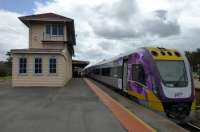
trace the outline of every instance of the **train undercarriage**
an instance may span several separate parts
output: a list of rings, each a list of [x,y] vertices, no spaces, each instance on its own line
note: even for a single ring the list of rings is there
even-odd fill
[[[163,106],[166,114],[167,116],[168,117],[178,121],[178,122],[182,123],[186,122],[188,116],[189,116],[191,109],[192,102],[179,102],[181,103],[175,102],[163,102]]]

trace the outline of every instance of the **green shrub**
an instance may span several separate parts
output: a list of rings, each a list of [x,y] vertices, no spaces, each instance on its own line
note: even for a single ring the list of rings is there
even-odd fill
[[[0,77],[7,76],[9,75],[9,67],[5,64],[0,64]]]

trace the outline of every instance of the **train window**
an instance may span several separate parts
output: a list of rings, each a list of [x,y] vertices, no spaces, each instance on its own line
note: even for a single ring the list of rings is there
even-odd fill
[[[102,68],[102,75],[105,76],[110,76],[110,72],[111,70],[110,69],[112,68]]]
[[[99,70],[99,75],[102,75],[102,71],[101,73],[102,69],[100,67]]]
[[[168,51],[169,52],[167,52],[169,56],[172,56],[172,53]]]
[[[165,52],[161,51],[162,56],[163,55],[166,55]]]
[[[93,73],[99,75],[100,73],[100,69],[95,69],[94,68]]]
[[[133,64],[132,67],[132,80],[135,81],[139,82],[140,83],[145,85],[145,75],[143,67],[141,64]]]
[[[175,51],[177,52],[174,52],[175,55],[179,57],[181,56],[179,52]]]
[[[122,78],[122,67],[118,66],[120,67],[117,67],[118,78]]]
[[[120,66],[116,66],[118,67],[112,67],[111,70],[111,76],[115,78],[122,78],[122,67]]]
[[[96,69],[96,74],[100,75],[98,74],[100,74],[100,69]]]
[[[151,51],[152,55],[154,56],[158,56],[158,53],[155,51]]]

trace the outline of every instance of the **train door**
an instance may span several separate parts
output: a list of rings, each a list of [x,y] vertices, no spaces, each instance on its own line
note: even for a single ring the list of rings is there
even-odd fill
[[[128,60],[126,59],[127,60],[123,60],[123,84],[122,82],[123,87],[122,87],[124,92],[127,92],[128,90],[128,85],[127,87],[128,81],[127,82],[128,74]]]

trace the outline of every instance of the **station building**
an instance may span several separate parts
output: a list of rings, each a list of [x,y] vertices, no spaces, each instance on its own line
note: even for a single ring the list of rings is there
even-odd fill
[[[72,77],[72,57],[74,53],[74,46],[76,45],[74,24],[74,20],[63,16],[52,13],[44,13],[46,14],[41,14],[19,17],[19,18],[29,29],[29,47],[26,49],[15,49],[11,50],[12,60],[12,86],[15,87],[22,86],[29,87],[36,86],[59,87],[64,86]]]

